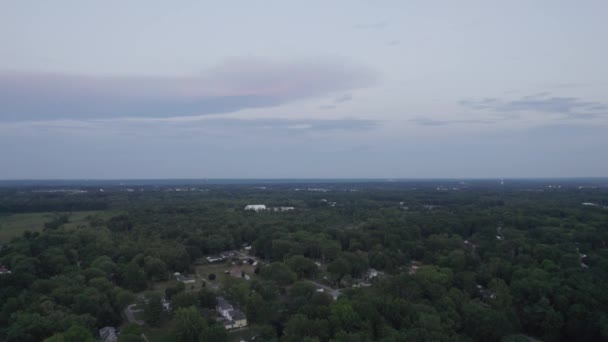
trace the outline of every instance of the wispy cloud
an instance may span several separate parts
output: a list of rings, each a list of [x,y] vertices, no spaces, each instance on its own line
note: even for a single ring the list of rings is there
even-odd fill
[[[392,40],[386,43],[388,44],[386,45],[391,46],[396,46],[400,44],[400,41],[398,40]]]
[[[378,121],[348,118],[340,119],[276,119],[272,118],[242,119],[208,117],[204,118],[200,117],[186,120],[176,118],[156,119],[123,119],[81,120],[22,121],[0,123],[0,134],[5,136],[12,135],[63,134],[78,135],[101,134],[105,136],[146,135],[158,136],[169,135],[176,137],[182,137],[186,135],[197,134],[205,135],[209,133],[222,136],[263,135],[272,135],[291,134],[296,132],[363,131],[369,131],[377,127]]]
[[[575,88],[579,88],[583,87],[588,86],[588,84],[582,83],[558,83],[553,85],[550,87],[556,89]]]
[[[508,113],[533,112],[560,115],[569,118],[587,119],[597,117],[608,113],[608,105],[600,102],[588,101],[578,97],[564,97],[552,96],[547,92],[540,93],[524,96],[517,99],[512,99],[508,100],[495,98],[487,98],[476,100],[464,100],[460,102],[461,105],[478,110],[491,110],[499,112]]]
[[[356,29],[379,29],[384,28],[389,26],[389,23],[386,21],[377,21],[379,22],[359,23],[352,26]]]
[[[0,121],[71,119],[95,119],[129,117],[168,117],[227,113],[249,108],[269,107],[307,98],[326,96],[345,91],[369,86],[375,82],[377,75],[373,70],[339,61],[324,61],[274,62],[248,58],[229,60],[222,64],[196,75],[180,77],[90,76],[43,73],[26,73],[8,72],[0,73]]]
[[[317,107],[318,109],[325,110],[335,109],[336,107],[336,105],[321,105]]]
[[[195,125],[200,127],[227,128],[247,130],[271,130],[275,132],[283,130],[314,131],[330,131],[334,130],[345,131],[363,131],[372,129],[377,126],[377,122],[372,120],[352,119],[328,119],[324,120],[308,119],[295,120],[283,119],[235,119],[220,118],[216,119],[210,119],[198,121]],[[190,122],[189,126],[194,125]]]
[[[334,98],[334,103],[342,103],[347,102],[353,99],[351,94],[344,94],[339,96],[338,96]]]
[[[409,120],[409,121],[417,124],[423,126],[443,126],[457,124],[491,124],[497,122],[493,120],[464,119],[456,120],[443,120],[424,117],[418,117]]]
[[[351,101],[353,97],[352,96],[351,94],[343,94],[333,98],[333,100],[331,104],[327,104],[318,106],[317,108],[323,110],[327,110],[334,109],[340,104]]]

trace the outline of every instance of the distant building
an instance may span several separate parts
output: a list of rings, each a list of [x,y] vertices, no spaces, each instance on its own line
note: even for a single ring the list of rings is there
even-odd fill
[[[0,275],[7,274],[11,274],[11,272],[9,268],[3,265],[0,265]]]
[[[211,263],[224,260],[222,257],[218,256],[209,256],[205,259],[207,259],[207,261]]]
[[[222,252],[220,255],[216,256],[208,256],[206,259],[207,261],[211,263],[225,260],[233,257],[236,255],[235,253],[231,251],[226,251],[228,252]]]
[[[364,279],[369,280],[373,279],[377,277],[380,277],[384,275],[384,273],[373,268],[369,268],[366,272],[364,276]]]
[[[193,284],[195,283],[195,279],[186,277],[178,272],[175,272],[174,275],[177,281],[181,282],[185,284]]]
[[[118,341],[118,337],[116,333],[116,329],[113,327],[108,327],[110,326],[102,328],[99,331],[100,342],[116,342]]]
[[[221,257],[224,259],[230,258],[235,256],[236,255],[235,253],[231,251],[226,251],[228,252],[223,252],[220,254],[220,258]]]
[[[245,210],[249,210],[259,212],[257,211],[262,211],[267,209],[265,205],[261,204],[255,204],[253,205],[248,205],[243,209]]]
[[[275,211],[290,211],[295,210],[295,207],[273,207],[272,210]]]
[[[247,326],[247,321],[246,317],[239,309],[235,308],[227,301],[222,297],[217,297],[217,303],[216,310],[223,318],[222,322],[226,330],[227,329],[234,329],[243,327]]]
[[[419,261],[412,261],[409,270],[409,272],[407,272],[411,275],[415,274],[417,271],[422,265],[423,264]]]

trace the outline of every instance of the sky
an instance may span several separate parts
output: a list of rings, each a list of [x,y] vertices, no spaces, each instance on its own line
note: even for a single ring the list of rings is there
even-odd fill
[[[412,1],[272,1],[158,1],[154,0],[54,1],[10,0],[0,2],[0,179],[270,178],[431,178],[608,177],[608,20],[607,0]]]

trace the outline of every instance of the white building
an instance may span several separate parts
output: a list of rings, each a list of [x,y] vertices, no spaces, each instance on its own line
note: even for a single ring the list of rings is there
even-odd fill
[[[258,211],[262,211],[267,209],[265,205],[261,204],[255,204],[253,205],[248,205],[243,209],[246,210],[252,210],[257,212]]]

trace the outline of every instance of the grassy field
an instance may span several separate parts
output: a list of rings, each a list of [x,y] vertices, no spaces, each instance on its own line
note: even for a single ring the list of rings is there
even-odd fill
[[[193,278],[197,281],[193,284],[186,284],[186,292],[195,292],[200,290],[204,283],[205,283],[213,289],[217,289],[225,279],[230,277],[237,278],[241,278],[241,271],[243,271],[252,278],[256,276],[254,272],[255,267],[248,264],[244,265],[237,263],[235,265],[222,263],[215,264],[195,265],[195,274],[186,275]],[[173,278],[171,280],[155,282],[152,290],[164,295],[166,287],[175,287],[178,281]],[[216,274],[216,279],[212,281],[208,280],[209,274]],[[230,275],[224,272],[230,270]],[[146,291],[143,291],[139,294],[142,294]]]
[[[39,213],[29,213],[0,216],[0,242],[8,242],[13,238],[21,236],[24,232],[28,230],[33,232],[40,231],[44,228],[44,223],[51,221],[55,217],[56,213],[50,212],[41,212]],[[97,216],[101,218],[108,218],[116,213],[108,211],[83,211],[81,212],[73,212],[69,218],[69,222],[64,225],[62,229],[74,229],[80,226],[88,226],[88,218],[91,216]]]
[[[208,279],[209,274],[216,274],[216,279],[210,283],[220,284],[227,278],[232,277],[241,278],[241,271],[243,271],[252,278],[256,276],[254,273],[255,267],[248,264],[243,264],[237,261],[234,265],[227,263],[216,263],[212,264],[196,265],[195,267],[197,279]],[[226,274],[225,271],[230,271],[230,274]]]

